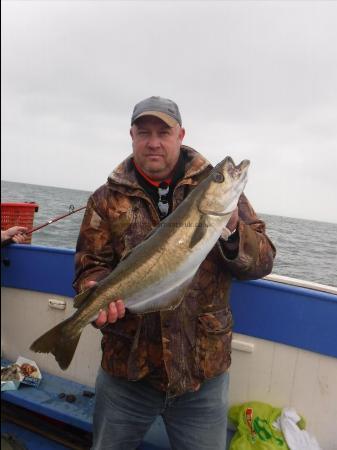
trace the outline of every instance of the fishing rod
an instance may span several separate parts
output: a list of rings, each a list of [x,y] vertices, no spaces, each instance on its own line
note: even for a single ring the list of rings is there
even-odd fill
[[[69,210],[69,212],[60,216],[55,217],[57,218],[49,219],[48,221],[41,225],[34,227],[26,232],[25,234],[29,235],[30,234],[55,222],[71,215],[77,212],[86,208],[86,206],[81,207],[77,209],[74,208],[74,205],[70,205]]]
[[[46,222],[30,229],[25,233],[22,233],[28,235],[34,233],[34,232],[43,228],[47,226],[73,214],[77,212],[86,208],[86,206],[85,206],[75,209],[74,205],[70,205],[69,208],[69,212],[60,216],[58,216],[52,219],[50,219]],[[1,243],[1,247],[4,247],[14,242],[12,238],[8,239],[7,239],[2,242]]]

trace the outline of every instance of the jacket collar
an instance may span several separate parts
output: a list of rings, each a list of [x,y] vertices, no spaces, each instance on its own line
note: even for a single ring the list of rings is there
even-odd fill
[[[134,164],[132,162],[132,155],[129,155],[126,159],[115,168],[108,178],[108,184],[112,187],[118,189],[119,186],[126,186],[124,187],[138,190],[141,189],[136,176]],[[200,153],[190,147],[183,145],[180,150],[186,154],[185,174],[182,180],[177,184],[195,184],[193,178],[208,169],[212,167],[209,161],[204,158]]]

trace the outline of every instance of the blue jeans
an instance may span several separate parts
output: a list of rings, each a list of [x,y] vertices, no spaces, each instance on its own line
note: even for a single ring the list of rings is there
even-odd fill
[[[157,391],[144,381],[132,382],[122,379],[115,378],[100,369],[96,382],[96,397],[93,428],[93,445],[92,450],[135,450],[140,444],[144,436],[157,416],[161,415],[165,424],[172,450],[225,450],[226,446],[227,418],[227,406],[229,375],[226,373],[203,383],[197,392],[189,392],[177,397],[168,397],[165,392]]]

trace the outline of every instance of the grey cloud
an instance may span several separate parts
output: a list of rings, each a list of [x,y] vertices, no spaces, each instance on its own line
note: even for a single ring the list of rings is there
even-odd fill
[[[3,145],[3,179],[92,190],[103,182],[110,171],[131,149],[128,132],[132,107],[139,100],[151,95],[161,95],[173,98],[179,104],[187,131],[186,143],[197,148],[214,163],[229,153],[237,160],[249,157],[252,161],[251,175],[247,190],[251,193],[256,210],[311,218],[313,200],[322,218],[337,221],[337,217],[328,203],[330,192],[336,192],[336,169],[337,61],[337,3],[328,1],[267,2],[263,1],[213,2],[180,1],[142,2],[15,1],[3,3],[2,65]],[[288,205],[283,203],[283,196],[290,199]],[[22,172],[17,164],[18,158],[22,163]]]

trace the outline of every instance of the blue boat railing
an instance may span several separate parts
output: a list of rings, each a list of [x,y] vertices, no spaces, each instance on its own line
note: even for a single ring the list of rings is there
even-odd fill
[[[233,282],[231,293],[231,303],[234,319],[234,328],[235,332],[300,348],[325,355],[337,357],[337,289],[333,287],[328,287],[324,293],[320,284],[316,290],[313,283],[303,282],[304,287],[294,285],[294,279],[288,279],[289,283],[283,283],[285,277],[268,276],[268,279],[241,282],[237,280]],[[74,250],[30,245],[12,245],[3,249],[2,255],[1,278],[2,286],[57,294],[71,297],[75,295],[72,285],[74,274]]]

